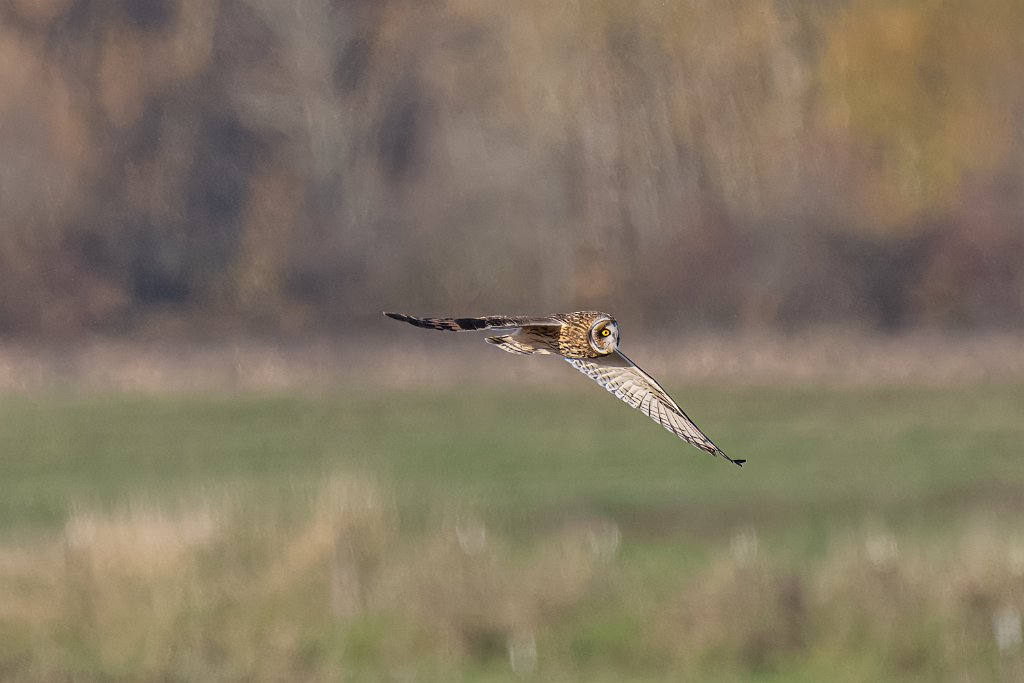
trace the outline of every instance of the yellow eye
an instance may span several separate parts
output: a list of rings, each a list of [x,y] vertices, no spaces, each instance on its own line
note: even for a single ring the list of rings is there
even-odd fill
[[[609,329],[605,328],[600,333],[602,337],[608,337],[611,333]]]

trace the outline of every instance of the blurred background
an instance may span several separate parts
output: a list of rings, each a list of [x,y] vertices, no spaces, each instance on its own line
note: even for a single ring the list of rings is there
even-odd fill
[[[503,8],[472,0],[395,1],[153,0],[133,1],[12,0],[2,12],[0,202],[4,209],[0,330],[8,334],[134,331],[157,316],[199,323],[210,318],[261,331],[345,330],[386,303],[421,310],[557,310],[585,305],[627,309],[642,319],[678,326],[767,327],[844,322],[870,327],[1019,328],[1024,324],[1024,235],[1022,231],[1023,7],[1015,2],[770,1],[698,2],[524,2]]]
[[[0,672],[4,680],[1021,680],[1024,583],[1024,5],[1014,0],[638,0],[520,0],[9,0],[0,6]],[[428,333],[381,318],[382,309],[427,315],[540,314],[588,308],[610,311],[623,323],[626,351],[659,379],[719,445],[750,464],[741,472],[680,443],[555,360],[506,357],[475,339]]]

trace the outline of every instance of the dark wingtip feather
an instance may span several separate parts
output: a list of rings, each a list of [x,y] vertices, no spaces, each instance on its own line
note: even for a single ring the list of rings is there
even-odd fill
[[[734,459],[725,454],[724,452],[717,448],[713,451],[713,455],[717,455],[734,464],[741,468],[746,461],[746,459]]]
[[[420,319],[405,314],[390,312],[384,312],[384,315],[390,318],[411,324],[418,327],[432,327],[426,324]]]
[[[478,318],[419,318],[412,316],[398,313],[384,312],[385,316],[408,323],[420,328],[454,332],[458,331],[486,329],[491,326],[486,320]]]

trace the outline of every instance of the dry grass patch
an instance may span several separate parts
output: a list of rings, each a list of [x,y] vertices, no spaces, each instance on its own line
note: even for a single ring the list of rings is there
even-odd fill
[[[837,536],[822,557],[798,564],[763,547],[754,528],[743,529],[704,566],[687,575],[653,576],[648,584],[619,550],[620,528],[607,519],[579,520],[515,545],[495,534],[473,510],[453,506],[415,532],[403,528],[393,496],[371,481],[338,476],[316,494],[286,503],[223,498],[169,511],[139,504],[111,513],[75,510],[61,533],[25,544],[0,547],[0,669],[5,680],[456,680],[468,677],[607,678],[611,672],[668,681],[682,676],[739,680],[751,675],[827,677],[831,680],[902,679],[1016,680],[1024,674],[1021,615],[1024,610],[1024,538],[983,523],[947,539],[913,542],[879,527]]]

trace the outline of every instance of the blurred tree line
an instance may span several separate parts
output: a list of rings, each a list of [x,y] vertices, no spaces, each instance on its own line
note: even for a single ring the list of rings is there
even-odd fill
[[[1024,4],[1016,0],[590,0],[523,0],[513,3],[455,0],[10,0],[0,6],[0,333],[71,335],[92,329],[119,333],[164,320],[193,330],[209,324],[264,331],[342,329],[345,321],[394,308],[426,313],[540,312],[585,306],[660,318],[662,324],[764,327],[846,322],[880,328],[1024,326]]]

